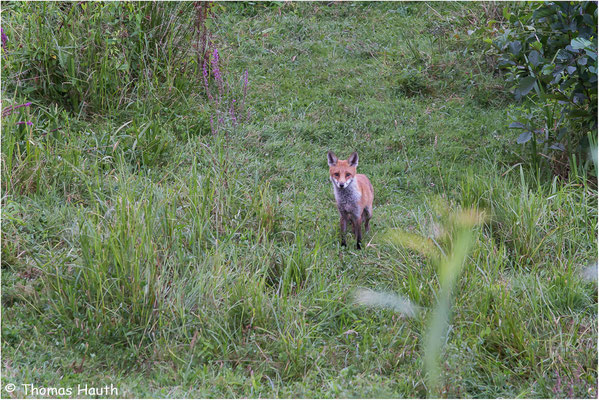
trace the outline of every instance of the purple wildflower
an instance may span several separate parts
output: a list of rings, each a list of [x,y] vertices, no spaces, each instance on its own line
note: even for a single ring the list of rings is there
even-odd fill
[[[219,57],[218,50],[215,46],[213,53],[213,60],[217,65],[219,61]]]
[[[7,35],[4,33],[3,28],[0,28],[1,34],[1,36],[2,48],[6,48],[7,43],[8,39]]]
[[[30,102],[25,103],[20,105],[6,107],[3,111],[2,109],[2,117],[5,117],[11,114],[12,114],[13,111],[19,108],[25,107],[29,107],[32,103]]]
[[[223,92],[223,80],[219,67],[219,57],[218,50],[215,46],[213,53],[213,56],[211,60],[213,73],[219,89],[219,95],[222,96]]]
[[[30,121],[20,121],[16,123],[18,125],[25,124],[29,126],[31,126],[34,124]]]

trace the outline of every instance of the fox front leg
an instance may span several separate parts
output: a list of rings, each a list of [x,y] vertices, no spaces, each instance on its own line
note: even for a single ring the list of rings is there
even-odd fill
[[[362,220],[361,217],[357,217],[353,216],[352,221],[354,232],[355,235],[357,240],[357,245],[356,247],[359,251],[361,248],[362,233],[361,224]]]
[[[342,246],[346,246],[346,234],[347,222],[346,218],[342,215],[340,215],[340,222],[341,240],[341,244]]]

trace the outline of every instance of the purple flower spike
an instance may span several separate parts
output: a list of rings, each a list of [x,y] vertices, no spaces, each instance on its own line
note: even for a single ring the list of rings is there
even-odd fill
[[[219,58],[218,49],[214,47],[213,56],[211,60],[213,73],[218,86],[219,91],[219,95],[222,96],[223,94],[223,80],[219,67]]]
[[[2,48],[6,48],[6,46],[8,39],[7,35],[4,33],[3,28],[0,28],[1,34],[1,36]]]
[[[13,111],[19,108],[26,107],[28,107],[33,103],[29,102],[28,103],[22,104],[21,105],[9,106],[2,110],[2,117],[5,117],[11,114],[12,114]]]
[[[218,50],[215,46],[213,53],[214,60],[215,64],[218,64],[219,60],[219,57]]]
[[[30,121],[20,121],[16,123],[18,125],[25,124],[29,126],[31,126],[34,124]]]

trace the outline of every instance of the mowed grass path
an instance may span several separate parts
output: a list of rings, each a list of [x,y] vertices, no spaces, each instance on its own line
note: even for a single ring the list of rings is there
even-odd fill
[[[485,210],[489,221],[475,232],[477,238],[454,292],[454,305],[442,360],[444,397],[597,397],[597,284],[581,278],[582,270],[597,260],[597,191],[582,181],[537,183],[519,166],[514,134],[507,129],[514,104],[501,80],[468,39],[467,31],[483,11],[480,4],[349,3],[294,3],[281,6],[218,5],[211,30],[224,65],[223,74],[237,82],[248,69],[250,120],[212,136],[206,119],[212,112],[199,78],[180,94],[166,87],[152,98],[131,104],[113,115],[63,121],[62,138],[40,140],[41,179],[34,186],[26,179],[3,193],[2,300],[2,385],[16,383],[15,396],[24,397],[23,382],[48,387],[115,384],[123,397],[422,397],[427,395],[422,343],[439,286],[437,272],[425,256],[385,240],[388,229],[398,228],[435,239],[443,228],[443,203],[453,210],[475,206]],[[352,236],[347,249],[339,246],[338,218],[325,158],[328,149],[345,158],[354,150],[361,156],[358,171],[369,176],[375,191],[374,214],[364,251],[356,251]],[[404,296],[423,309],[419,318],[405,318],[393,311],[367,308],[352,303],[356,288],[379,290]],[[130,139],[149,125],[165,139],[165,152],[148,167]]]

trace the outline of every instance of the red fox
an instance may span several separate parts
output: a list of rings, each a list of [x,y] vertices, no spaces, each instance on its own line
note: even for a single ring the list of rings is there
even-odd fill
[[[358,164],[358,156],[357,152],[352,153],[350,157],[346,160],[340,160],[335,156],[333,152],[329,151],[327,155],[330,174],[330,178],[333,184],[334,192],[340,217],[340,226],[342,239],[341,245],[346,247],[346,227],[348,219],[353,224],[353,231],[357,239],[357,249],[361,249],[361,243],[362,235],[361,224],[364,220],[366,233],[369,231],[369,222],[372,215],[372,207],[374,195],[372,184],[366,176],[362,174],[356,174],[356,168]]]

